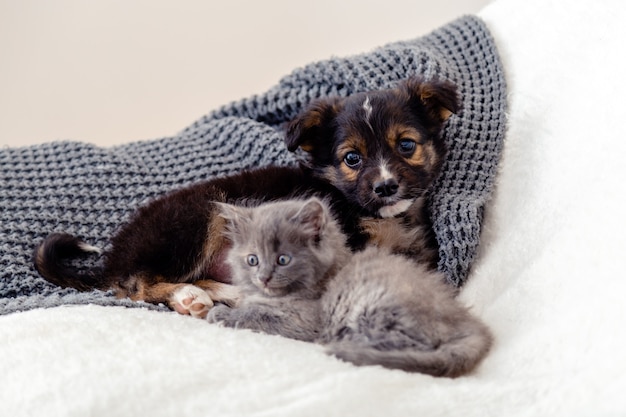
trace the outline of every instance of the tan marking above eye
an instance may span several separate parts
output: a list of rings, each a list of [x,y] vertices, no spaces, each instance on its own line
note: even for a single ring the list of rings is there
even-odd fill
[[[347,153],[352,152],[356,152],[360,154],[365,159],[367,151],[364,141],[360,137],[356,136],[351,136],[338,146],[336,152],[337,159],[341,161]]]
[[[339,169],[343,172],[345,177],[352,178],[354,172],[350,173],[349,176],[347,170],[354,171],[359,169],[362,162],[365,158],[366,149],[365,144],[359,136],[351,136],[338,146],[336,150],[336,156],[340,164]],[[351,165],[346,161],[346,157],[352,153],[356,154],[360,159],[358,165]]]
[[[390,147],[400,154],[398,148],[400,145],[400,141],[405,140],[409,140],[415,142],[415,148],[412,154],[409,156],[402,155],[409,165],[414,166],[423,166],[426,162],[426,157],[424,150],[423,140],[421,134],[413,127],[402,125],[395,125],[390,128],[387,135],[387,141]]]
[[[392,125],[388,131],[386,137],[387,142],[392,149],[396,149],[400,140],[405,139],[409,139],[413,141],[418,145],[422,143],[422,138],[419,132],[414,128],[409,126],[401,125]]]
[[[344,180],[352,182],[356,181],[357,177],[358,167],[357,169],[349,167],[344,160],[346,155],[351,152],[357,152],[363,159],[365,155],[366,150],[365,145],[360,137],[350,137],[339,145],[336,150],[336,156],[340,163],[338,168],[328,168],[336,170],[332,174],[335,178],[340,177]]]

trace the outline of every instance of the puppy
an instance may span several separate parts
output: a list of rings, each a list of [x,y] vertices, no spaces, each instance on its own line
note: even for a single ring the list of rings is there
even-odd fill
[[[425,194],[438,173],[445,155],[445,147],[440,137],[444,122],[458,107],[455,87],[452,83],[411,78],[394,89],[355,95],[344,99],[334,98],[318,100],[289,124],[285,138],[288,150],[295,151],[299,146],[311,156],[308,163],[300,167],[269,167],[203,182],[167,194],[138,209],[111,239],[111,249],[104,252],[103,267],[81,272],[67,262],[73,258],[100,251],[77,237],[57,232],[43,240],[34,251],[34,266],[44,278],[55,284],[84,291],[95,289],[114,289],[117,296],[154,303],[165,303],[181,314],[204,318],[215,301],[233,305],[237,303],[238,291],[230,285],[230,272],[224,260],[231,244],[225,236],[225,219],[220,215],[218,203],[257,204],[266,201],[316,195],[329,200],[352,249],[360,250],[368,243],[387,247],[435,267],[437,258],[436,244],[430,230],[424,203]]]
[[[393,89],[357,94],[344,99],[338,98],[323,99],[314,103],[291,123],[287,132],[286,143],[289,150],[294,151],[299,147],[310,155],[310,166],[316,176],[324,179],[339,189],[346,198],[369,214],[361,223],[362,230],[369,235],[371,243],[389,247],[392,251],[405,254],[434,268],[437,262],[437,247],[432,231],[425,203],[426,193],[439,173],[446,153],[446,148],[441,136],[444,122],[460,108],[456,87],[450,82],[438,80],[428,81],[414,76]]]
[[[220,214],[219,203],[254,205],[264,201],[316,195],[329,199],[351,247],[356,250],[364,246],[367,237],[360,230],[358,222],[361,216],[361,208],[346,200],[335,187],[313,176],[311,170],[298,167],[267,167],[195,184],[167,194],[138,209],[111,239],[111,249],[103,253],[103,267],[82,271],[68,262],[74,258],[100,252],[99,248],[89,245],[77,237],[63,233],[55,233],[45,238],[34,251],[34,263],[37,270],[46,280],[63,287],[71,287],[82,291],[114,289],[117,296],[158,304],[165,303],[178,312],[204,318],[215,301],[233,305],[238,301],[238,291],[230,285],[230,271],[225,262],[230,243],[224,235],[226,221]]]

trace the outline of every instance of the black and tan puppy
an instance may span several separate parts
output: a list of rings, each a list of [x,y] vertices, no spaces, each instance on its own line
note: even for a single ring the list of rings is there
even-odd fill
[[[237,292],[230,284],[230,271],[224,262],[231,243],[224,237],[225,221],[220,215],[217,202],[252,205],[264,201],[316,195],[329,199],[342,224],[343,231],[350,237],[349,243],[355,250],[364,246],[366,238],[359,230],[360,208],[347,201],[335,187],[313,176],[311,170],[294,167],[267,167],[199,183],[171,192],[138,209],[111,239],[111,249],[105,252],[102,269],[79,271],[67,261],[100,250],[71,235],[60,233],[49,235],[36,249],[34,255],[35,267],[44,278],[57,285],[87,291],[94,289],[113,289],[118,297],[127,297],[152,303],[166,303],[181,314],[189,314],[203,318],[216,300],[231,305],[237,302]]]
[[[352,248],[358,250],[368,243],[386,246],[434,266],[436,262],[436,249],[423,203],[425,194],[438,174],[445,154],[445,147],[440,136],[444,121],[458,108],[455,86],[449,83],[411,78],[393,89],[354,95],[343,99],[325,99],[315,102],[289,125],[286,137],[287,146],[292,151],[300,147],[310,154],[310,163],[302,167],[269,167],[204,182],[170,193],[137,210],[129,221],[111,238],[111,249],[104,253],[103,269],[79,272],[66,261],[98,250],[74,236],[56,233],[49,236],[36,248],[34,255],[35,266],[42,276],[52,283],[81,290],[114,289],[118,296],[155,303],[166,303],[180,313],[204,317],[215,301],[234,304],[238,293],[230,285],[230,272],[225,265],[225,256],[231,244],[224,236],[225,220],[219,215],[218,202],[253,204],[257,202],[303,196],[316,195],[329,199]]]
[[[424,200],[427,192],[440,171],[447,150],[441,136],[443,124],[459,108],[456,87],[448,82],[435,80],[427,82],[420,78],[412,78],[400,84],[397,88],[354,95],[344,99],[334,98],[317,101],[291,123],[287,133],[286,143],[291,152],[299,147],[310,154],[312,170],[317,177],[325,179],[339,189],[347,199],[365,210],[372,217],[363,219],[362,227],[374,244],[390,246],[395,252],[406,253],[415,259],[435,267],[437,259],[437,253]]]

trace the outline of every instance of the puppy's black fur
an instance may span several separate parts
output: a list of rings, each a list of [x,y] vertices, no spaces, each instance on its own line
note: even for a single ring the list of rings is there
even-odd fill
[[[251,205],[264,201],[316,195],[329,199],[345,233],[349,236],[349,243],[355,250],[364,246],[367,237],[360,230],[361,209],[344,198],[336,188],[313,175],[311,170],[298,167],[266,167],[200,183],[169,193],[138,209],[131,218],[111,239],[111,249],[104,254],[103,269],[80,272],[66,263],[67,259],[97,250],[87,245],[78,238],[67,234],[51,234],[36,248],[34,256],[35,266],[42,276],[52,283],[85,291],[92,289],[115,289],[118,296],[155,303],[172,302],[171,297],[181,284],[192,283],[210,292],[216,301],[232,303],[231,299],[219,297],[220,283],[230,283],[230,272],[225,265],[225,256],[230,244],[223,235],[225,221],[219,214],[216,202]]]
[[[67,264],[65,260],[97,250],[76,237],[65,234],[51,234],[36,249],[34,255],[35,266],[44,278],[58,285],[82,290],[114,288],[118,296],[156,303],[167,302],[179,312],[189,312],[174,295],[181,287],[192,283],[207,292],[213,300],[234,303],[227,288],[231,277],[223,259],[230,244],[224,236],[225,221],[219,214],[216,202],[252,204],[272,200],[314,195],[329,199],[352,248],[357,251],[367,243],[387,246],[396,252],[404,253],[434,268],[437,252],[425,211],[424,196],[439,172],[446,151],[440,134],[445,120],[458,109],[456,88],[448,82],[411,78],[393,89],[354,95],[344,99],[334,98],[318,100],[291,122],[286,133],[286,146],[292,151],[300,147],[311,155],[307,165],[300,167],[268,167],[196,184],[168,194],[137,210],[132,217],[111,239],[111,249],[105,253],[103,270],[80,272]]]

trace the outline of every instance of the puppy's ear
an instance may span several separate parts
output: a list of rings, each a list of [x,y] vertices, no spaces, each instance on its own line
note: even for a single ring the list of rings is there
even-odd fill
[[[407,93],[413,98],[419,100],[426,110],[428,115],[431,120],[439,124],[447,120],[451,115],[456,113],[460,108],[460,106],[457,88],[453,83],[445,80],[439,80],[435,79],[426,81],[421,77],[413,77],[404,82]]]
[[[299,147],[309,153],[322,145],[322,141],[330,139],[328,136],[331,131],[334,119],[340,110],[342,100],[339,98],[328,98],[314,101],[288,125],[286,133],[285,142],[289,151],[294,151]]]

